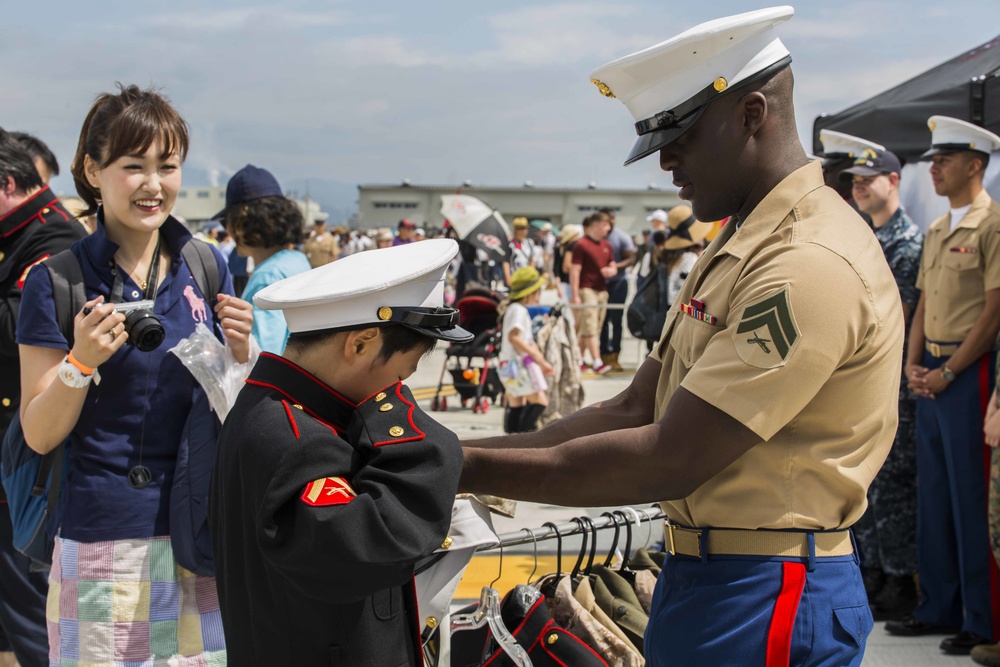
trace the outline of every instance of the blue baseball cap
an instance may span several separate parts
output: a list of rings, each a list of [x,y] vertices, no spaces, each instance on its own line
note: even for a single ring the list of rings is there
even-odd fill
[[[273,175],[264,169],[248,164],[233,175],[228,183],[226,193],[226,207],[212,218],[221,219],[228,208],[233,205],[261,198],[275,196],[282,197],[283,193],[279,184]]]

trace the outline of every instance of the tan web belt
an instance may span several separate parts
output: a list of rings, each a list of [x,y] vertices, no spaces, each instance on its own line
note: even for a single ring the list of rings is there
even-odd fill
[[[802,532],[763,530],[718,529],[704,530],[680,527],[667,523],[665,527],[665,540],[670,554],[702,557],[701,545],[703,532],[707,533],[706,538],[708,555],[739,555],[810,558],[809,535],[813,535],[815,547],[814,557],[843,556],[853,554],[853,543],[848,530],[828,532]]]
[[[957,351],[961,343],[938,343],[929,341],[925,341],[925,350],[935,357],[951,356]]]

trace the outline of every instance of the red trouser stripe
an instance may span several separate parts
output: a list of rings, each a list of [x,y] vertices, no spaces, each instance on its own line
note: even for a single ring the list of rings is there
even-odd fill
[[[785,562],[782,569],[783,575],[782,587],[775,604],[767,640],[766,659],[765,667],[788,667],[790,663],[790,654],[792,635],[796,616],[806,579],[806,564],[795,562]]]
[[[1000,573],[991,551],[990,564],[990,585],[993,628],[993,641],[1000,639]],[[979,361],[979,383],[982,414],[985,417],[993,389],[990,385],[989,379],[990,369],[990,354],[984,354]],[[984,468],[986,479],[986,488],[989,489],[990,483],[991,457],[991,449],[983,440],[984,462]]]

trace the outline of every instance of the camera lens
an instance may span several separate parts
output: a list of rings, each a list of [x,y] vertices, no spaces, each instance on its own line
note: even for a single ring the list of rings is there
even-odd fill
[[[138,309],[127,313],[124,325],[130,341],[137,349],[146,352],[154,350],[162,343],[166,334],[160,320],[148,309]]]

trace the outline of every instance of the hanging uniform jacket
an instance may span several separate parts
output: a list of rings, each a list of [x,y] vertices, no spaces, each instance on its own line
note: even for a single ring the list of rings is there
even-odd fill
[[[413,580],[413,564],[439,547],[447,536],[463,456],[456,436],[423,413],[400,382],[355,405],[300,367],[283,358],[266,353],[261,356],[227,418],[219,440],[219,456],[214,470],[210,511],[219,595],[230,665],[404,666],[422,664]]]

